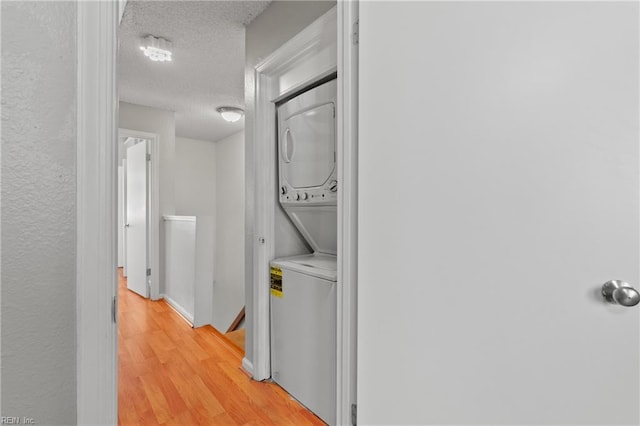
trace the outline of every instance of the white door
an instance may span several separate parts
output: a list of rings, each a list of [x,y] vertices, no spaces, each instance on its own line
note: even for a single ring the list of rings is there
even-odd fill
[[[148,297],[147,274],[147,190],[147,140],[127,148],[126,175],[126,207],[127,215],[126,232],[127,284],[128,288],[144,297]]]
[[[547,424],[638,424],[640,420],[640,306],[624,307],[605,303],[599,292],[604,281],[621,278],[639,289],[639,45],[638,2],[360,2],[359,159],[358,424]]]

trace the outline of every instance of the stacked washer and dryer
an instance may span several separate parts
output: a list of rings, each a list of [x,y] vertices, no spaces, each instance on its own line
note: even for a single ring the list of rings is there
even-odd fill
[[[336,80],[334,79],[307,91],[277,106],[279,175],[279,203],[312,249],[314,253],[277,259],[271,261],[271,359],[272,379],[327,423],[335,425],[336,397],[336,365],[337,227],[336,114]]]

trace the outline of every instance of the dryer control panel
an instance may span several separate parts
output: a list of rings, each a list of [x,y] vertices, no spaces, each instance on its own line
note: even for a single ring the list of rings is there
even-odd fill
[[[302,205],[306,204],[317,205],[335,205],[337,201],[338,182],[336,178],[332,176],[326,184],[320,187],[306,188],[293,188],[285,182],[280,181],[281,185],[279,189],[279,199],[281,204],[289,204]]]

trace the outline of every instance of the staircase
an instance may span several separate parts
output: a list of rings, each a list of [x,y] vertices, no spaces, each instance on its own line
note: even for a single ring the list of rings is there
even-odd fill
[[[240,349],[244,352],[245,348],[245,328],[237,329],[243,322],[245,318],[245,307],[243,307],[230,326],[224,336],[235,346]]]

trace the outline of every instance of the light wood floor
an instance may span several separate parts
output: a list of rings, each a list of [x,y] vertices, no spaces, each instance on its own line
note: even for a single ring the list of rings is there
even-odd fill
[[[120,269],[119,292],[118,336],[119,382],[119,425],[171,424],[179,425],[324,425],[322,421],[295,401],[285,392],[275,384],[254,382],[241,369],[241,351],[226,341],[211,327],[192,328],[163,301],[152,302],[128,290]]]
[[[224,337],[230,341],[234,345],[241,350],[244,357],[245,339],[245,330],[244,328],[237,330],[225,334]]]

